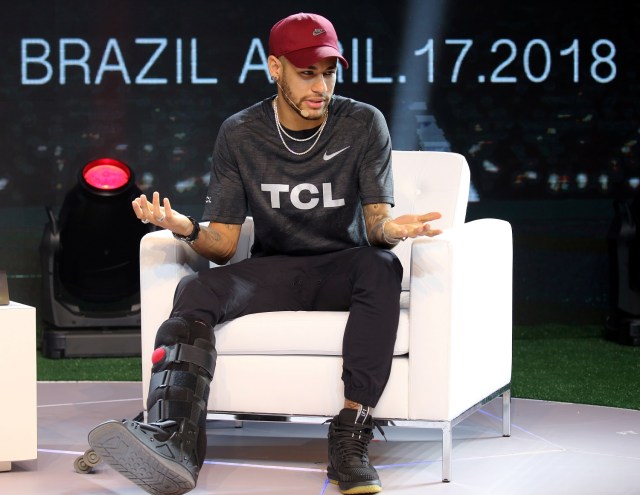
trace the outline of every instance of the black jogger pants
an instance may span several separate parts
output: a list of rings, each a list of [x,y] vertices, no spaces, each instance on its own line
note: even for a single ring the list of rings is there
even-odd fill
[[[210,269],[185,277],[176,288],[172,317],[179,316],[199,319],[212,326],[247,314],[275,311],[350,311],[343,342],[343,377],[346,399],[369,406],[375,407],[388,381],[399,319],[399,299],[401,290],[402,266],[396,256],[390,251],[373,247],[359,247],[332,253],[309,256],[273,256],[252,258],[233,264]]]

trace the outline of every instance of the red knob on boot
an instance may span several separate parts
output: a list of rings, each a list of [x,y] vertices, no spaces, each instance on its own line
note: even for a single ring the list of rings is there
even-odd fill
[[[166,356],[166,351],[164,347],[160,347],[156,349],[155,349],[153,353],[151,358],[152,362],[154,365],[164,360]]]

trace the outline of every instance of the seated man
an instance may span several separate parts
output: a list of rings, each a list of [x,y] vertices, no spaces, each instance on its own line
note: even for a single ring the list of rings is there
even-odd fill
[[[208,395],[216,360],[214,327],[222,322],[257,312],[302,310],[351,311],[344,335],[343,359],[344,405],[329,425],[329,454],[328,477],[344,494],[381,492],[379,476],[368,460],[368,445],[374,434],[372,414],[389,378],[399,316],[402,266],[390,249],[406,237],[440,234],[427,223],[440,217],[439,213],[405,215],[392,219],[389,212],[393,202],[390,137],[382,112],[369,105],[334,95],[337,63],[349,66],[341,54],[333,25],[321,15],[299,13],[280,20],[270,31],[268,67],[278,93],[228,118],[220,129],[214,148],[211,176],[203,217],[210,222],[207,227],[172,209],[169,200],[154,192],[151,202],[143,195],[132,203],[137,218],[171,230],[175,237],[188,243],[197,252],[221,266],[186,277],[177,285],[171,317],[159,327],[156,338],[148,407],[148,422],[110,421],[96,427],[89,435],[89,445],[117,470],[151,494],[182,494],[195,487],[207,450],[205,426]],[[248,215],[254,216],[255,238],[251,259],[225,266],[235,253],[242,224]]]

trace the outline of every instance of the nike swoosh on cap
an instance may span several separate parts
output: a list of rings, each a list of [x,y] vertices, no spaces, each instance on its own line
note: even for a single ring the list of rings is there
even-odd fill
[[[327,161],[332,159],[332,158],[336,156],[347,149],[351,147],[349,146],[346,147],[335,152],[330,154],[326,151],[323,157],[323,160]]]

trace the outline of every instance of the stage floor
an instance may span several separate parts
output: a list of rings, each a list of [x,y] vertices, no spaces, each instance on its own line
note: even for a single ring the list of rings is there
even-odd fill
[[[385,427],[386,442],[377,431],[369,456],[378,469],[383,485],[383,493],[390,495],[468,495],[475,494],[498,495],[630,495],[640,494],[640,411],[561,403],[514,399],[512,403],[512,437],[501,437],[500,399],[496,399],[455,427],[451,483],[441,483],[441,452],[440,431]],[[10,495],[88,495],[141,494],[146,493],[101,462],[91,474],[77,474],[73,468],[74,460],[88,448],[85,437],[93,426],[107,419],[132,418],[142,410],[141,383],[54,383],[38,383],[38,460],[13,462],[12,471],[0,473],[0,493]],[[321,495],[339,494],[337,487],[326,482],[326,425],[311,425],[245,422],[242,429],[229,422],[213,422],[208,430],[209,444],[207,459],[194,494],[298,494]]]

